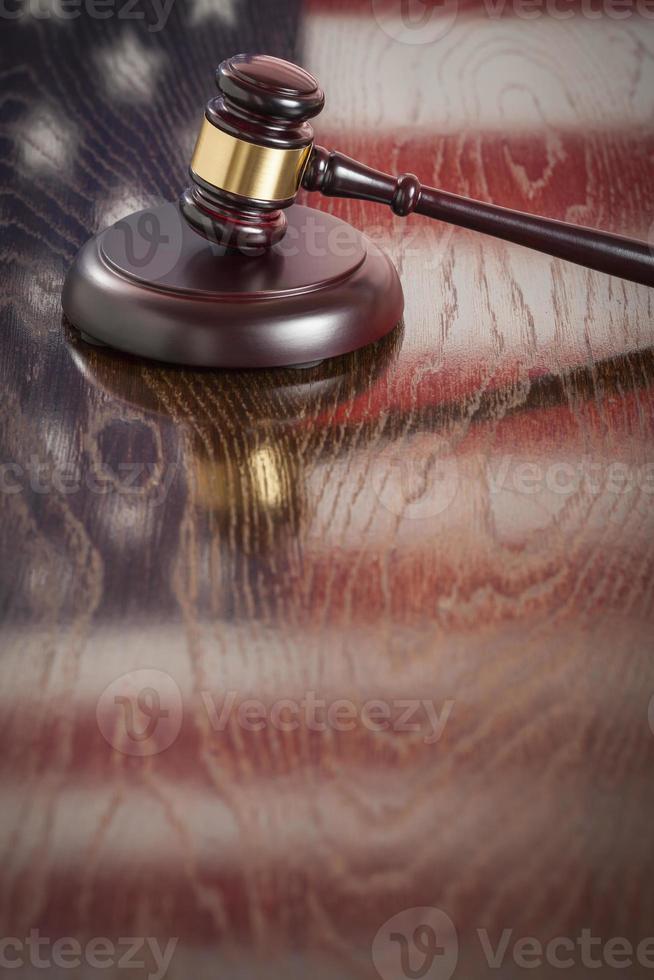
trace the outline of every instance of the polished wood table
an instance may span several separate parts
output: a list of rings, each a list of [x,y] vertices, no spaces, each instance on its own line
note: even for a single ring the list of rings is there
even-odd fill
[[[304,63],[322,81],[329,98],[317,139],[389,171],[409,170],[443,189],[652,240],[654,228],[654,22],[571,6],[571,18],[467,3],[403,23],[381,3],[194,2],[174,5],[161,31],[149,17],[69,18],[26,14],[2,27],[2,470],[2,692],[0,937],[14,976],[34,976],[26,939],[37,929],[54,976],[158,976],[152,964],[122,969],[116,952],[125,936],[176,942],[166,973],[169,978],[475,978],[498,975],[487,960],[505,940],[500,976],[558,977],[568,957],[567,976],[612,976],[622,938],[634,951],[630,977],[647,975],[644,940],[653,935],[654,617],[654,293],[644,288],[460,230],[353,201],[311,200],[365,230],[394,257],[407,295],[404,322],[378,347],[300,371],[222,373],[166,368],[88,346],[61,317],[60,286],[75,252],[91,233],[135,209],[178,197],[216,63],[236,50],[265,51]],[[82,948],[80,967],[57,966],[57,939]],[[87,944],[104,939],[105,968],[99,971]],[[598,938],[590,961],[583,930]],[[558,936],[564,945],[536,952]]]

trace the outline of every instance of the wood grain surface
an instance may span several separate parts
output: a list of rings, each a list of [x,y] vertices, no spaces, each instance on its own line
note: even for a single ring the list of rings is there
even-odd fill
[[[1,696],[0,936],[23,944],[1,947],[12,976],[43,976],[26,951],[31,930],[39,930],[52,977],[158,976],[153,962],[56,965],[53,942],[144,937],[176,941],[168,978],[315,978],[321,980],[620,975],[602,944],[619,936],[635,946],[654,934],[653,762],[654,628],[654,304],[652,291],[466,232],[357,202],[311,199],[368,232],[396,261],[406,293],[406,320],[380,346],[302,371],[220,373],[164,368],[86,345],[62,319],[59,296],[66,269],[86,237],[133,210],[178,197],[216,63],[240,49],[296,59],[318,75],[329,100],[317,140],[387,170],[407,170],[444,189],[652,240],[654,224],[654,20],[639,16],[525,17],[464,3],[443,36],[397,40],[381,3],[178,0],[160,31],[154,8],[141,1],[144,18],[57,17],[58,4],[24,4],[20,18],[2,23],[0,208],[2,217],[1,359]],[[416,948],[407,974],[384,924],[400,911],[439,908],[453,924],[428,972]],[[585,928],[601,939],[592,967],[576,945],[571,966],[521,964],[514,945],[523,937],[577,939]],[[502,968],[488,965],[479,930],[496,946],[512,930]],[[398,704],[417,701],[414,731],[401,730]],[[243,716],[247,699],[261,701],[263,727]],[[308,718],[306,703],[323,700],[322,725]],[[654,975],[633,957],[629,978]]]

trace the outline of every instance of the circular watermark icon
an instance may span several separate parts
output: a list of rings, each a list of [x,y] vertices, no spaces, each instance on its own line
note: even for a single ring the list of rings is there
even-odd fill
[[[444,513],[453,502],[459,489],[460,480],[457,460],[434,440],[428,451],[413,454],[410,449],[403,454],[394,449],[386,449],[374,459],[371,476],[373,489],[381,504],[394,515],[412,520],[429,519]]]
[[[380,27],[390,38],[404,44],[413,45],[431,44],[445,37],[454,25],[458,14],[458,0],[371,0],[373,14]]]
[[[125,755],[141,757],[159,754],[171,746],[180,733],[183,717],[183,705],[181,692],[175,681],[165,672],[151,667],[128,672],[110,683],[101,694],[97,704],[96,717],[101,734],[112,747]]]
[[[157,281],[168,275],[177,265],[182,253],[184,232],[183,219],[177,207],[164,206],[144,210],[120,219],[109,229],[107,242],[111,259],[117,259],[120,265],[126,263],[131,270],[150,280]]]
[[[372,943],[372,960],[379,976],[384,980],[450,980],[456,968],[458,960],[458,935],[453,922],[445,912],[433,907],[416,907],[402,911],[386,921],[378,931]]]

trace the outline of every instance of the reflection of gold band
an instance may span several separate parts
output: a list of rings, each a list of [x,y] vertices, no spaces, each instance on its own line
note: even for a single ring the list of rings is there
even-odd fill
[[[205,118],[198,137],[191,163],[192,172],[208,183],[227,192],[260,201],[280,202],[294,197],[298,190],[311,150],[311,145],[296,149],[281,149],[262,146],[239,139],[220,130]]]

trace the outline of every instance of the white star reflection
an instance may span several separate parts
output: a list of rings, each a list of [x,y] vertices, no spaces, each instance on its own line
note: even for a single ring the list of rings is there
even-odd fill
[[[154,97],[156,87],[163,71],[166,59],[163,53],[141,43],[132,33],[124,35],[113,44],[96,52],[95,59],[102,81],[109,96],[118,102],[141,103],[147,102]]]
[[[194,25],[204,22],[211,19],[218,19],[225,25],[232,26],[236,26],[237,14],[237,8],[240,0],[191,0],[191,5],[190,22]]]
[[[31,172],[45,172],[60,173],[70,166],[77,139],[76,127],[56,110],[45,106],[39,106],[22,121],[17,128],[16,138],[23,167]]]

